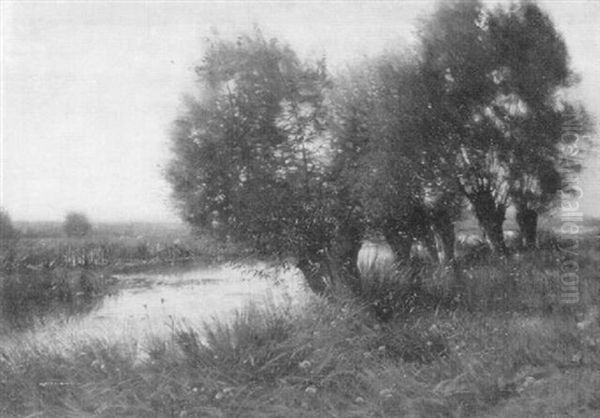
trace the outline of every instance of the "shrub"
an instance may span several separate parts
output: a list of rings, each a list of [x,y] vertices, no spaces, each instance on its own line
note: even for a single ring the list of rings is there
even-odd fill
[[[8,213],[4,209],[0,208],[0,243],[4,243],[11,240],[15,239],[18,235],[18,231],[14,227],[11,219]]]
[[[362,270],[358,288],[358,299],[363,303],[372,308],[377,318],[386,322],[396,316],[411,313],[418,310],[431,310],[441,306],[446,306],[453,296],[449,289],[447,277],[437,277],[441,275],[448,276],[445,271],[439,271],[414,262],[409,266],[399,266],[395,264],[378,265],[374,264]],[[451,282],[455,278],[449,278]]]
[[[179,331],[176,339],[179,346],[186,355],[192,366],[199,367],[232,367],[232,374],[236,375],[237,379],[257,381],[269,381],[288,374],[297,367],[303,356],[305,350],[299,349],[293,337],[295,328],[293,318],[285,313],[278,313],[266,311],[261,311],[254,307],[250,307],[246,310],[238,313],[232,323],[217,322],[205,327],[206,343],[200,341],[195,330]]]
[[[7,212],[0,208],[0,271],[8,274],[13,267],[16,253],[16,245],[20,235],[13,225],[10,217]],[[0,277],[0,287],[2,283],[2,279]]]
[[[18,266],[0,282],[0,316],[6,325],[15,328],[23,328],[31,326],[37,321],[50,314],[65,314],[69,315],[86,313],[93,309],[111,289],[115,279],[84,269],[51,268],[46,266],[31,268],[23,266]]]
[[[68,237],[75,237],[79,238],[83,237],[89,233],[91,229],[91,224],[85,214],[74,212],[69,212],[65,218],[63,227],[65,232]]]

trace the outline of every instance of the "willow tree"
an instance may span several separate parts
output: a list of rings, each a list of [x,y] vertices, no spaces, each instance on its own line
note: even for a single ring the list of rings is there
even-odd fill
[[[436,238],[441,242],[442,254],[448,261],[454,257],[454,222],[460,213],[461,199],[452,176],[453,162],[443,157],[446,153],[445,144],[438,136],[437,128],[431,120],[432,115],[427,98],[425,80],[422,75],[420,57],[410,53],[395,56],[390,53],[378,61],[378,75],[381,86],[375,122],[380,140],[378,142],[381,153],[385,155],[389,169],[389,175],[395,185],[396,195],[400,194],[390,206],[393,210],[391,219],[397,230],[391,230],[390,240],[405,235],[402,231],[412,231],[412,240],[421,240],[429,249],[434,258],[438,253],[436,246]],[[398,197],[406,196],[408,191],[409,196],[404,198],[404,210],[400,210]]]
[[[431,121],[447,153],[443,157],[455,161],[455,177],[461,191],[471,204],[477,218],[493,249],[500,254],[506,253],[502,227],[509,204],[516,205],[521,228],[533,230],[530,224],[538,218],[527,211],[539,211],[546,207],[557,190],[561,173],[557,166],[561,158],[559,146],[561,122],[565,120],[569,104],[558,94],[576,81],[569,68],[566,46],[548,16],[534,3],[526,1],[505,8],[487,9],[477,0],[442,3],[422,27],[420,34],[422,66]]]
[[[433,257],[437,256],[434,234],[440,237],[447,258],[453,258],[454,231],[453,222],[458,212],[458,201],[454,183],[444,173],[446,164],[438,158],[440,144],[431,138],[427,116],[429,110],[423,100],[423,80],[420,76],[417,57],[407,52],[388,52],[377,58],[354,67],[338,80],[335,90],[333,120],[335,149],[339,150],[333,164],[339,168],[341,178],[360,207],[364,222],[369,228],[382,233],[400,260],[408,260],[412,243],[419,240],[428,247]]]
[[[581,156],[590,144],[582,138],[593,128],[583,106],[566,99],[565,91],[577,83],[577,78],[570,68],[566,45],[550,19],[538,6],[530,2],[511,5],[507,10],[499,9],[489,14],[487,26],[496,55],[498,69],[494,74],[500,93],[496,102],[504,101],[503,106],[495,106],[497,122],[509,140],[510,149],[506,152],[511,200],[516,209],[516,218],[525,246],[533,246],[536,241],[538,216],[551,208],[566,176],[581,170],[580,157],[563,152],[565,132],[581,136]]]
[[[184,219],[192,225],[243,244],[261,254],[278,255],[295,255],[309,285],[316,291],[323,291],[326,281],[346,267],[352,270],[357,264],[346,259],[358,255],[358,249],[348,249],[346,223],[350,208],[340,204],[329,170],[330,148],[325,137],[323,95],[328,83],[324,63],[303,64],[289,47],[273,39],[268,41],[257,31],[253,36],[241,36],[235,41],[217,39],[209,45],[201,65],[196,70],[199,80],[199,92],[185,100],[185,110],[175,122],[171,137],[173,156],[167,175],[173,189],[173,196]]]

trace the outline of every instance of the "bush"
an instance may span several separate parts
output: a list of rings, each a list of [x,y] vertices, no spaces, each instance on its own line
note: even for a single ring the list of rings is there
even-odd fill
[[[84,214],[73,212],[66,215],[63,227],[65,232],[68,237],[75,237],[79,238],[83,237],[89,233],[91,229],[91,224],[88,219]]]
[[[177,333],[177,342],[180,347],[193,367],[206,367],[231,368],[232,375],[236,375],[236,380],[269,381],[288,375],[294,370],[298,368],[298,363],[302,361],[306,351],[297,346],[297,341],[293,338],[296,327],[293,316],[283,313],[278,313],[260,310],[251,306],[248,310],[239,312],[232,323],[225,323],[217,322],[205,328],[206,343],[201,343],[195,330],[181,331]]]
[[[4,243],[8,241],[13,240],[18,237],[18,231],[14,227],[11,219],[7,212],[4,209],[0,208],[0,243],[4,244]]]
[[[443,267],[424,266],[414,261],[410,266],[400,266],[396,264],[380,265],[373,265],[368,268],[363,269],[357,291],[359,300],[371,308],[378,319],[385,322],[395,317],[419,311],[429,311],[441,307],[449,307],[453,300],[453,284],[455,279],[449,270]]]
[[[13,225],[10,217],[7,212],[0,208],[0,271],[7,273],[12,269],[14,262],[17,242],[19,238],[19,234]]]
[[[51,268],[46,266],[37,268],[31,268],[24,266],[17,266],[10,274],[5,276],[0,283],[0,318],[11,328],[27,328],[50,314],[57,315],[63,314],[70,315],[87,313],[94,308],[113,287],[115,279],[84,269]]]

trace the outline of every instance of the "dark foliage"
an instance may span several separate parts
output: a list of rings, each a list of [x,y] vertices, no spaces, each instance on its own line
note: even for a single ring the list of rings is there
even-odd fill
[[[65,234],[69,237],[77,238],[81,238],[87,235],[91,230],[92,226],[86,215],[79,213],[75,212],[71,212],[66,215],[64,222],[63,227]]]
[[[422,46],[422,73],[425,78],[425,89],[433,131],[447,153],[443,156],[454,163],[455,177],[464,196],[468,199],[495,252],[505,255],[507,251],[501,231],[507,208],[511,203],[517,207],[519,224],[527,241],[531,243],[536,232],[537,214],[547,209],[561,186],[561,181],[577,167],[573,157],[565,154],[559,145],[565,124],[571,118],[579,119],[578,126],[573,132],[581,136],[591,128],[584,111],[576,104],[568,102],[560,93],[575,83],[575,78],[569,68],[566,46],[548,16],[533,2],[523,2],[506,8],[486,9],[478,0],[444,3],[423,26],[420,34]],[[584,141],[582,136],[581,145],[583,151]]]
[[[241,36],[234,42],[217,40],[211,44],[201,66],[197,68],[202,93],[200,98],[187,98],[187,109],[175,123],[172,136],[173,161],[166,175],[173,187],[174,197],[184,219],[194,226],[227,239],[243,243],[262,254],[295,255],[311,286],[319,292],[325,288],[323,277],[330,277],[346,265],[347,253],[358,254],[360,239],[349,224],[353,209],[333,182],[329,170],[330,149],[322,134],[324,130],[323,94],[328,84],[323,63],[303,66],[290,48],[273,40],[267,40],[258,32],[251,36]]]

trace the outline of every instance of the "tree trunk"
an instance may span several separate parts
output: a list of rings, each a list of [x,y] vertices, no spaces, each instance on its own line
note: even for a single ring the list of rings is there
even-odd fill
[[[503,256],[507,255],[508,250],[504,241],[502,225],[503,221],[499,221],[497,216],[493,215],[480,220],[481,226],[484,231],[485,235],[488,240],[494,254],[498,255]]]
[[[358,255],[362,246],[363,232],[361,226],[357,223],[349,223],[340,227],[335,236],[330,255],[330,262],[332,277],[336,282],[350,286],[351,290],[358,290],[360,275],[358,267]]]
[[[383,232],[385,238],[387,242],[390,246],[398,262],[408,262],[410,258],[410,254],[412,245],[412,238],[408,236],[402,235],[395,229],[385,229]]]
[[[303,274],[311,290],[318,294],[323,294],[331,284],[340,284],[349,286],[352,291],[356,290],[359,282],[358,256],[362,243],[362,231],[358,225],[345,225],[338,230],[330,246],[325,248],[305,249],[299,257],[297,267]]]
[[[477,192],[468,196],[475,210],[476,216],[484,233],[490,244],[492,250],[495,255],[506,256],[508,252],[504,239],[503,232],[503,223],[505,219],[506,209],[505,205],[496,203],[490,190],[486,190]]]
[[[455,234],[453,221],[449,213],[445,211],[436,213],[432,218],[432,221],[434,232],[439,238],[442,249],[442,257],[441,262],[446,263],[450,262],[454,259],[455,255],[454,247],[455,243]]]
[[[448,263],[455,259],[455,234],[453,222],[448,225],[444,226],[444,228],[438,231],[443,251],[443,262]]]
[[[432,262],[437,264],[441,261],[439,252],[436,240],[436,233],[431,227],[427,234],[423,237],[422,241],[425,248],[429,254]]]
[[[323,294],[327,286],[328,275],[327,268],[324,257],[316,252],[305,251],[303,254],[299,255],[297,267],[303,274],[306,281],[310,289],[317,294]]]
[[[537,241],[537,227],[538,215],[536,211],[525,206],[517,209],[516,220],[520,230],[521,240],[522,243],[525,248],[535,248]]]

